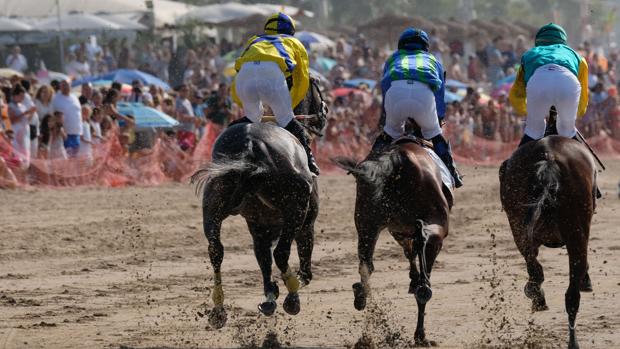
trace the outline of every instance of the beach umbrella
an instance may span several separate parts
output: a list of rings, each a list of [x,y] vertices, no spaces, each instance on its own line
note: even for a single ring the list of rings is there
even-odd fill
[[[444,102],[447,103],[460,102],[464,97],[458,94],[452,92],[446,91],[445,90],[444,98]]]
[[[144,86],[154,85],[162,88],[165,90],[171,90],[170,86],[165,82],[158,78],[150,74],[137,70],[123,69],[119,69],[103,74],[103,75],[87,77],[73,82],[72,86],[80,85],[85,82],[90,82],[102,80],[130,84],[134,81],[140,81]]]
[[[328,72],[338,63],[334,60],[326,57],[319,57],[313,62],[315,63],[311,63],[311,66],[320,71],[327,72]]]
[[[132,115],[136,123],[136,129],[157,128],[172,128],[179,125],[178,121],[164,113],[154,108],[148,107],[141,103],[118,102],[117,105],[118,112],[126,116]]]
[[[0,77],[3,78],[10,78],[14,76],[23,77],[23,74],[18,71],[8,68],[0,68]]]
[[[308,49],[313,49],[324,50],[335,46],[335,42],[323,35],[318,33],[307,31],[302,31],[295,34],[295,37]]]
[[[35,29],[30,25],[13,18],[4,17],[0,17],[0,32],[25,32],[32,31]]]
[[[362,84],[366,84],[369,88],[371,91],[376,86],[377,82],[377,81],[369,79],[357,78],[356,79],[352,79],[344,81],[343,85],[346,87],[357,88]]]
[[[460,81],[452,79],[447,79],[445,83],[445,86],[449,88],[464,89],[465,89],[470,86]]]
[[[110,88],[113,82],[109,80],[97,80],[93,81],[89,81],[93,88],[97,89],[104,88]],[[130,84],[121,84],[121,95],[129,96],[132,92],[133,88]],[[81,90],[81,83],[79,84],[72,84],[72,91],[77,94],[79,94]]]

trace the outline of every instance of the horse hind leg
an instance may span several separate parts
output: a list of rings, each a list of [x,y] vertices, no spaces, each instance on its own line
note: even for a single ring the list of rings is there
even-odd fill
[[[225,324],[227,320],[227,315],[223,306],[224,298],[224,294],[222,284],[221,269],[224,253],[224,249],[220,239],[220,235],[221,221],[216,221],[212,219],[205,217],[203,225],[209,244],[208,250],[210,261],[214,271],[214,284],[211,295],[215,307],[209,312],[209,321],[210,325],[217,329],[222,328]]]
[[[587,234],[585,240],[586,241],[571,241],[569,245],[567,242],[567,249],[569,257],[569,263],[570,279],[569,286],[565,295],[565,305],[568,316],[569,324],[569,338],[568,349],[579,349],[579,345],[576,336],[576,318],[580,304],[580,289],[587,272]]]
[[[425,306],[432,297],[432,291],[430,281],[430,277],[431,271],[437,256],[442,247],[443,237],[439,231],[435,231],[426,226],[422,220],[417,220],[415,225],[414,244],[414,253],[419,257],[420,270],[419,277],[413,291],[415,296],[418,309],[418,314],[416,330],[414,336],[415,341],[417,346],[435,346],[436,343],[427,339],[425,333],[424,323],[425,319]],[[438,225],[433,227],[440,228]]]
[[[361,311],[366,308],[367,299],[370,295],[370,285],[369,280],[371,275],[374,270],[373,257],[378,237],[381,229],[375,223],[366,221],[358,221],[356,223],[358,236],[358,250],[359,266],[360,282],[353,283],[354,303],[355,310]]]
[[[540,311],[544,311],[549,309],[547,305],[544,291],[541,284],[544,282],[544,274],[543,267],[537,259],[539,250],[538,247],[532,247],[524,254],[529,278],[524,288],[525,295],[532,300],[532,311],[536,312]]]
[[[589,264],[586,269],[586,272],[583,280],[581,284],[580,291],[583,292],[593,292],[593,288],[591,280],[589,274]]]
[[[271,316],[275,313],[277,306],[276,300],[279,296],[279,290],[276,282],[272,281],[272,259],[271,252],[272,238],[276,235],[271,229],[248,221],[247,224],[253,239],[253,247],[256,258],[260,268],[263,280],[264,294],[265,298],[263,302],[259,304],[258,308],[261,313],[267,316]]]
[[[309,207],[303,226],[296,236],[295,240],[297,247],[300,264],[298,274],[298,278],[301,283],[302,287],[308,285],[311,281],[313,276],[311,267],[313,247],[314,245],[314,224],[318,214],[319,205],[318,190],[315,180],[315,187],[313,190]]]

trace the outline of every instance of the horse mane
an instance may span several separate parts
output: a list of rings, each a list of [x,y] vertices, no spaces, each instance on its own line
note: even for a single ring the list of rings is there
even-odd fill
[[[555,209],[558,205],[557,198],[557,194],[560,188],[561,169],[551,154],[545,152],[545,159],[537,162],[535,165],[535,172],[532,179],[532,193],[535,201],[526,205],[529,207],[525,223],[527,230],[528,237],[532,242],[535,226],[542,214],[543,210]]]

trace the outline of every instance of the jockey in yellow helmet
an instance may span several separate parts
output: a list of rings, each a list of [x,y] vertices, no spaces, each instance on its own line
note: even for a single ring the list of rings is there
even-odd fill
[[[269,17],[264,27],[264,34],[252,37],[247,43],[243,52],[235,63],[235,68],[238,72],[232,87],[232,96],[236,103],[243,107],[246,116],[235,123],[244,122],[260,122],[263,114],[262,107],[263,103],[269,106],[275,115],[277,124],[287,130],[299,139],[307,153],[309,169],[318,175],[319,169],[309,147],[309,140],[302,125],[295,119],[293,109],[304,99],[309,87],[309,61],[307,53],[302,43],[294,37],[295,31],[294,20],[284,13],[278,13]]]

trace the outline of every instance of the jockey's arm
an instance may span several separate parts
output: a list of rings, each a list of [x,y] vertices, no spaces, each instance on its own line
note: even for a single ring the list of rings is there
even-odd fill
[[[509,95],[509,101],[512,106],[515,113],[522,116],[527,114],[526,103],[526,90],[525,77],[523,68],[523,64],[518,70],[515,80],[510,90]]]
[[[585,58],[581,57],[579,66],[578,71],[578,79],[580,83],[581,87],[581,91],[577,115],[578,117],[582,117],[585,113],[588,105],[589,95],[588,77],[589,75],[588,70],[588,66]]]
[[[441,80],[441,84],[439,88],[434,92],[436,107],[437,115],[440,121],[444,119],[445,113],[445,89],[446,73],[443,69],[442,65],[438,61],[437,66],[437,71],[439,76]]]

